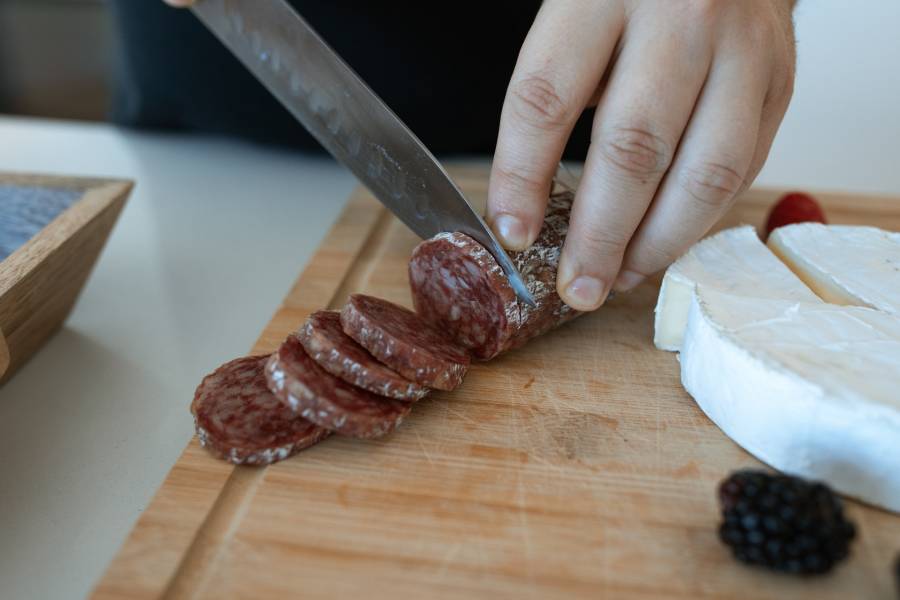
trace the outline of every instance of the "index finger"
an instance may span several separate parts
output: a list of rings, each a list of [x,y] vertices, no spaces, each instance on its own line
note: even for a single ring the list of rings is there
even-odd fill
[[[500,240],[508,249],[523,249],[532,243],[540,231],[554,173],[575,123],[595,91],[613,53],[624,23],[621,5],[613,2],[557,0],[544,2],[521,49],[503,105],[498,140],[491,173],[486,217]]]

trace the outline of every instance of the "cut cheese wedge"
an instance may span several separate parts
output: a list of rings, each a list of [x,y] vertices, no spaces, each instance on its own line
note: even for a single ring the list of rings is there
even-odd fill
[[[693,291],[696,285],[751,298],[771,298],[810,302],[822,301],[762,243],[751,226],[743,226],[724,231],[698,242],[666,271],[655,310],[655,327],[654,342],[657,347],[665,350],[676,351],[680,349],[687,322]]]
[[[825,301],[835,304],[865,306],[900,315],[900,233],[889,232],[873,227],[824,225],[816,223],[802,223],[775,229],[768,239],[768,246],[782,261]]]
[[[889,276],[900,250],[900,236],[877,230],[816,225],[834,232],[787,228],[773,236],[771,244],[787,257],[799,278],[746,227],[724,231],[701,242],[668,269],[656,309],[656,344],[667,349],[680,349],[682,383],[705,413],[734,441],[771,466],[784,472],[827,481],[839,492],[900,513],[900,337],[900,275]],[[809,290],[826,288],[830,286],[827,302]]]

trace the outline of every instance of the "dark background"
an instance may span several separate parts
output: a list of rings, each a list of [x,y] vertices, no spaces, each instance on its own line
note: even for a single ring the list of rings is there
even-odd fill
[[[170,8],[157,0],[0,0],[0,56],[0,104],[0,112],[67,118],[113,121],[131,127],[210,132],[319,152],[319,146],[189,12]],[[378,2],[354,0],[290,0],[293,5],[435,153],[484,154],[493,152],[503,96],[520,46],[540,4],[540,0],[463,0],[455,2]],[[570,157],[583,158],[589,134],[588,124],[583,118],[570,145]]]

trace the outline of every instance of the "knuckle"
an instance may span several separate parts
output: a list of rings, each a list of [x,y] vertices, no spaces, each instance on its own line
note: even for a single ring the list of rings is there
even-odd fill
[[[663,138],[653,132],[651,127],[637,125],[615,127],[604,133],[599,141],[602,156],[610,163],[622,171],[630,175],[643,178],[662,174],[670,165],[672,158],[672,148]]]
[[[602,258],[621,257],[624,253],[625,248],[627,244],[627,240],[621,236],[605,230],[597,229],[588,229],[579,233],[579,240],[580,244],[587,254],[595,259]]]
[[[665,240],[660,242],[644,240],[629,261],[631,270],[635,271],[648,276],[666,267],[682,254],[686,249],[685,247],[677,246],[675,240]]]
[[[714,161],[707,161],[695,166],[690,166],[684,169],[678,178],[681,188],[699,204],[705,208],[718,209],[726,205],[741,189],[744,183],[744,176],[734,166]]]
[[[510,98],[517,116],[532,125],[544,129],[555,129],[566,125],[572,117],[573,110],[572,103],[566,100],[559,91],[558,86],[549,79],[539,75],[533,75],[520,80],[513,84],[510,89]]]
[[[548,185],[538,175],[524,169],[508,166],[498,165],[496,171],[501,181],[506,188],[520,194],[531,194],[542,190]]]

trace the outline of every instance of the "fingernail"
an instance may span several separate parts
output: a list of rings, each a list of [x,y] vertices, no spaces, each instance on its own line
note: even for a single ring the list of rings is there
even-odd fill
[[[617,292],[627,292],[636,287],[645,280],[645,277],[639,273],[628,270],[622,270],[619,274],[613,287]]]
[[[525,248],[528,244],[526,227],[522,221],[513,215],[507,214],[499,214],[493,221],[493,228],[502,245],[508,249],[516,250]]]
[[[604,298],[604,286],[602,282],[594,277],[586,276],[579,276],[569,283],[565,289],[565,302],[573,308],[583,311],[594,310],[601,304]]]

